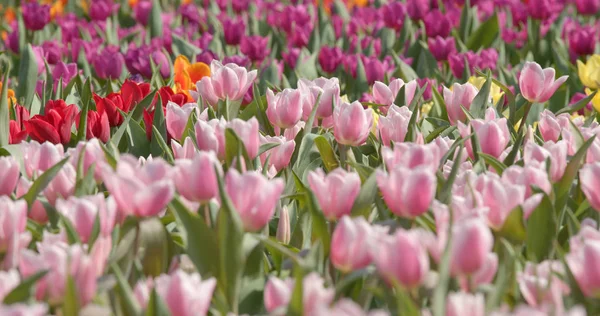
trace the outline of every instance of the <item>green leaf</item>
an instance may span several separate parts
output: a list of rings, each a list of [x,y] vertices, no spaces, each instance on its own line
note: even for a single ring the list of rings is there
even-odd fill
[[[476,31],[471,34],[467,41],[467,47],[471,50],[476,51],[482,47],[489,47],[497,37],[499,34],[499,27],[498,18],[495,13],[492,17],[478,27]]]
[[[17,96],[20,101],[21,99],[23,103],[22,105],[29,110],[31,109],[36,87],[38,75],[38,60],[30,43],[21,53],[18,81],[19,83],[17,91]]]
[[[451,148],[447,154],[450,155],[454,154],[455,150],[458,150],[456,157],[453,161],[453,165],[450,173],[448,177],[444,183],[440,191],[439,196],[439,200],[444,203],[449,203],[452,195],[452,187],[455,180],[458,174],[460,167],[460,163],[463,149],[464,145],[464,141],[468,138],[463,138],[463,142],[460,143],[457,148]]]
[[[295,265],[293,271],[294,281],[295,279],[294,287],[291,298],[287,313],[291,316],[299,316],[304,315],[303,310],[304,306],[303,301],[303,281],[305,274],[303,267],[299,265]]]
[[[89,107],[91,100],[91,78],[88,79],[84,85],[83,90],[81,93],[82,106],[80,114],[79,125],[77,135],[77,141],[83,141],[86,139],[87,125],[87,112],[89,111]]]
[[[306,194],[305,198],[305,202],[310,212],[312,220],[312,232],[313,240],[320,240],[324,248],[324,253],[326,256],[329,254],[331,237],[327,223],[323,213],[319,207],[315,197],[313,193],[305,187],[300,179],[295,172],[292,172],[294,176],[294,180],[296,184],[297,192]]]
[[[67,163],[70,157],[66,157],[50,168],[48,169],[35,180],[28,191],[23,197],[24,200],[27,201],[29,207],[32,206],[39,193],[43,191],[61,169],[65,163]]]
[[[63,225],[65,229],[66,236],[69,243],[70,244],[81,244],[81,241],[77,232],[69,218],[66,217],[61,215],[61,220]]]
[[[556,116],[557,115],[564,113],[573,113],[585,107],[594,97],[598,92],[598,90],[597,90],[592,92],[592,93],[571,106],[567,106],[556,112]]]
[[[511,211],[498,233],[499,235],[504,237],[509,240],[520,243],[526,240],[526,231],[523,218],[523,209],[519,206]]]
[[[155,287],[151,293],[149,299],[145,315],[148,316],[167,316],[171,315],[169,310],[165,303],[157,293]]]
[[[220,268],[218,252],[217,236],[215,234],[201,217],[196,214],[191,213],[177,197],[169,204],[169,208],[175,215],[178,223],[178,227],[182,230],[185,248],[186,253],[194,264],[198,271],[203,277],[218,276]]]
[[[474,118],[484,118],[488,102],[492,82],[491,75],[488,75],[487,79],[473,100],[470,107],[470,112]]]
[[[163,33],[163,23],[161,15],[162,12],[159,0],[152,0],[152,7],[149,18],[150,36],[152,38],[158,37],[162,37]]]
[[[170,261],[169,258],[169,242],[166,231],[159,219],[155,217],[146,219],[140,222],[140,228],[139,237],[140,243],[144,250],[144,255],[142,259],[142,264],[144,275],[156,276],[167,272]]]
[[[392,56],[397,67],[397,73],[398,73],[400,78],[401,78],[406,82],[419,78],[417,74],[410,66],[400,59],[396,52],[392,51]]]
[[[125,313],[127,315],[141,315],[141,309],[135,297],[131,288],[127,282],[121,271],[119,267],[115,262],[110,265],[110,269],[116,278],[117,284],[116,286],[118,295],[122,304],[124,305]]]
[[[173,50],[176,55],[183,55],[187,57],[192,61],[193,57],[201,53],[202,51],[201,49],[192,44],[186,40],[175,34],[172,34],[172,40]]]
[[[321,97],[321,93],[320,92],[313,107],[306,122],[303,132],[304,136],[308,135],[312,130],[316,116],[317,109],[318,109]],[[332,98],[332,102],[333,104],[333,100]]]
[[[8,77],[10,70],[10,66],[7,64],[5,64],[5,71],[3,77],[2,85],[2,89],[0,95],[0,148],[9,144],[9,137],[10,133],[9,128],[9,115],[8,92]]]
[[[321,135],[315,138],[314,142],[321,155],[324,166],[327,171],[331,171],[335,169],[340,165],[335,154],[331,146],[331,145],[325,137]]]
[[[359,194],[354,202],[351,212],[352,216],[361,216],[368,217],[369,213],[373,208],[373,201],[377,198],[378,188],[376,178],[376,174],[377,173],[373,172],[362,185]]]
[[[16,287],[9,292],[4,298],[3,303],[6,305],[28,301],[31,297],[33,293],[34,287],[39,280],[46,275],[48,271],[39,271],[25,279]]]
[[[535,210],[530,215],[527,221],[527,231],[526,248],[527,258],[535,262],[540,262],[547,258],[551,251],[557,234],[556,230],[557,224],[556,213],[550,199],[545,193],[540,193],[544,195],[541,202]]]
[[[514,162],[518,154],[521,147],[522,142],[524,141],[525,134],[522,130],[521,133],[518,134],[516,139],[512,146],[512,149],[503,161],[503,165],[509,166],[513,165]]]
[[[225,147],[226,165],[230,167],[235,160],[240,165],[242,157],[245,161],[247,167],[251,166],[249,157],[244,144],[242,140],[238,136],[233,129],[227,128],[225,132]]]
[[[129,140],[129,147],[130,153],[138,157],[143,156],[148,156],[151,152],[151,142],[148,140],[146,132],[140,125],[139,123],[131,119],[127,127],[128,133],[127,133]]]
[[[77,287],[72,276],[68,274],[67,278],[65,295],[61,314],[65,316],[78,316],[79,314],[80,306]]]
[[[166,143],[163,137],[161,132],[159,132],[159,131],[155,125],[152,126],[153,130],[153,137],[152,142],[156,141],[156,142],[161,149],[164,155],[159,155],[162,156],[166,156],[166,160],[171,163],[175,162],[174,161],[173,152],[172,154],[171,150]]]
[[[579,149],[571,159],[568,164],[566,168],[563,176],[561,180],[555,185],[556,199],[555,206],[557,211],[561,211],[566,206],[568,199],[570,190],[572,186],[577,175],[578,171],[588,149],[594,141],[596,136],[594,135],[587,140]]]
[[[488,154],[482,153],[480,151],[479,156],[481,158],[489,165],[499,174],[497,175],[502,175],[503,171],[508,167],[501,162],[496,158]]]

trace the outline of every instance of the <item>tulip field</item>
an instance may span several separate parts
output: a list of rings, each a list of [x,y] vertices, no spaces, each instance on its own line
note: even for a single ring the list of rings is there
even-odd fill
[[[4,0],[0,2],[0,316],[102,316],[289,315],[296,316],[427,315],[440,316],[529,315],[574,316],[600,314],[600,0]]]

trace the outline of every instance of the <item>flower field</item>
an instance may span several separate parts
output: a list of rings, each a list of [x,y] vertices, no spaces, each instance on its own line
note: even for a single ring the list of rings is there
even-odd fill
[[[244,0],[4,0],[0,10],[0,315],[123,316],[262,315],[431,315],[438,316],[535,315],[600,315],[600,62],[600,0],[298,0],[294,1]]]

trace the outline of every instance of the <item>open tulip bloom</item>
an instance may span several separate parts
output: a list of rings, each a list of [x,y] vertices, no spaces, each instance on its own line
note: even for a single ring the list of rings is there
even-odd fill
[[[450,315],[600,315],[600,58],[600,0],[458,1],[369,1],[365,0],[283,1],[32,0],[4,2],[0,7],[0,288],[0,315],[179,315]]]

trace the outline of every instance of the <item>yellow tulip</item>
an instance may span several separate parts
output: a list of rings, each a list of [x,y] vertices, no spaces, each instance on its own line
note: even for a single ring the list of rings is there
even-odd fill
[[[591,102],[595,110],[600,113],[600,91],[598,91],[598,93],[592,98]],[[586,90],[585,88],[586,95],[590,95],[593,91],[591,89],[587,88]]]
[[[494,83],[492,83],[490,90],[490,95],[492,99],[494,106],[500,99],[504,94],[504,93],[501,88]],[[487,78],[483,77],[477,77],[473,76],[469,78],[468,82],[470,83],[478,89],[482,88]]]
[[[587,87],[591,89],[600,89],[600,55],[596,54],[596,55],[591,56],[585,64],[579,60],[577,60],[578,72],[579,77],[582,83]]]

